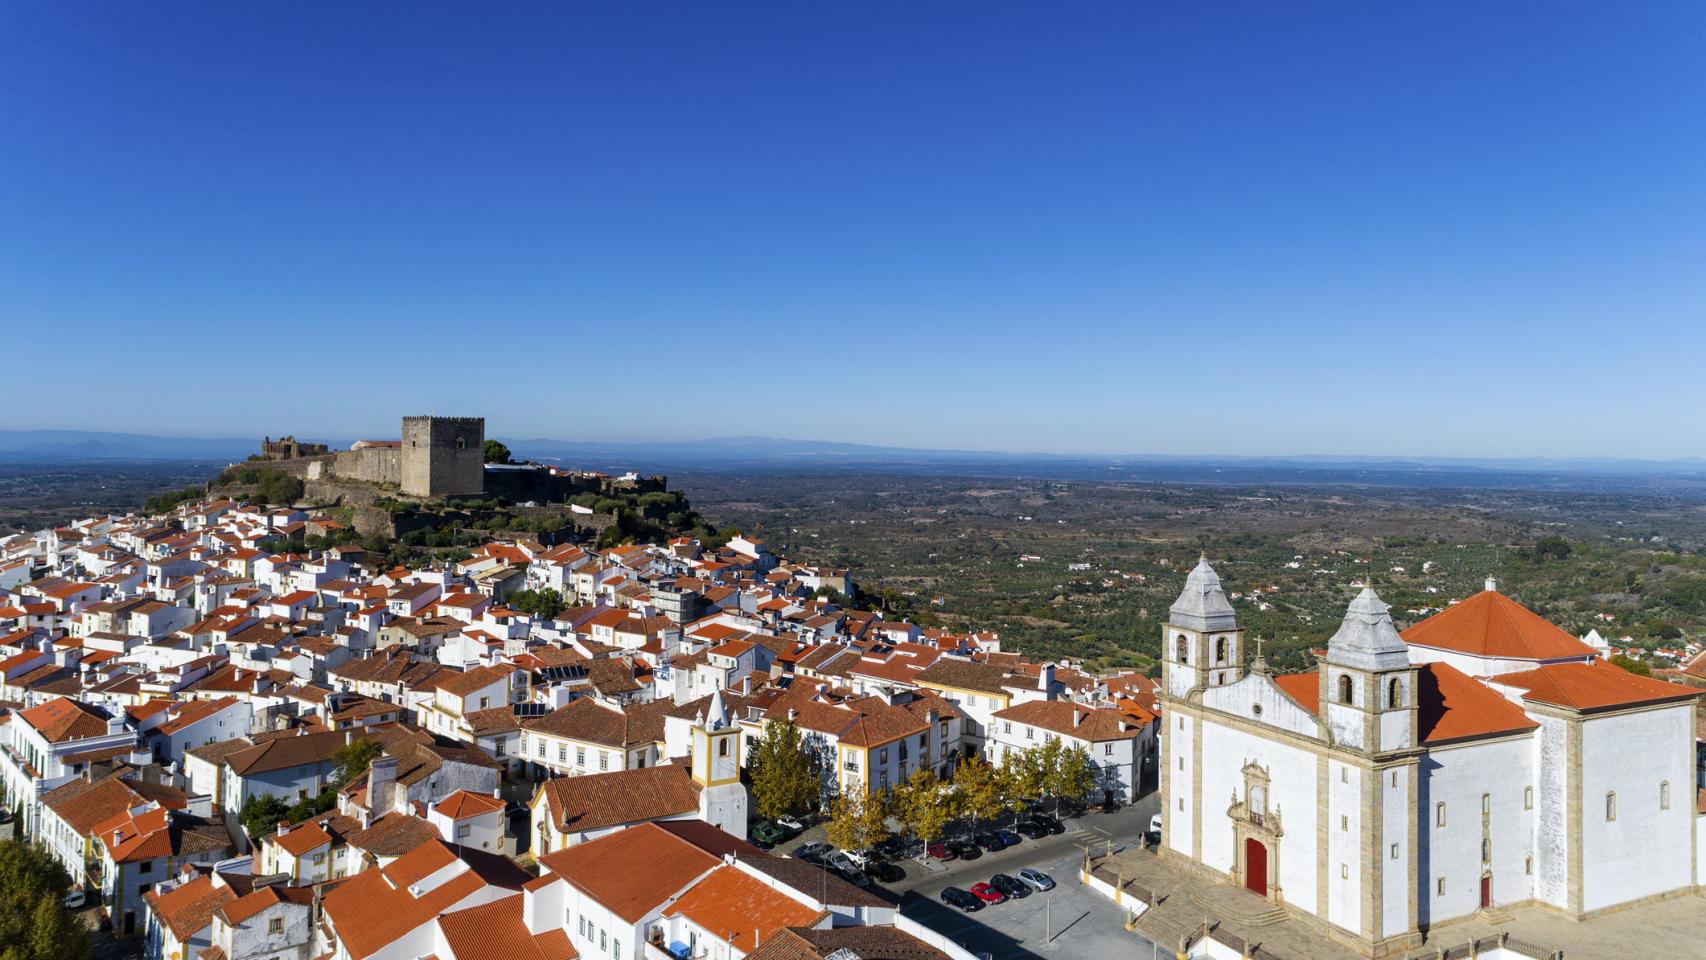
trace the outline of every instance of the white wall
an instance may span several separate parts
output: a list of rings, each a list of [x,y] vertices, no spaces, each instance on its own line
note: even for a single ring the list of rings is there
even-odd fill
[[[1691,706],[1685,704],[1661,709],[1598,717],[1584,721],[1582,736],[1582,818],[1583,910],[1590,911],[1692,884],[1693,808],[1693,730]],[[1618,799],[1616,820],[1606,821],[1604,794],[1614,791]],[[1670,783],[1669,810],[1660,808],[1660,782]]]
[[[1434,924],[1470,914],[1479,908],[1482,873],[1483,795],[1487,796],[1486,836],[1491,842],[1494,904],[1528,900],[1534,887],[1525,862],[1534,849],[1534,810],[1524,810],[1525,788],[1531,786],[1536,744],[1532,735],[1430,750],[1422,762],[1422,775],[1418,787],[1418,814],[1422,819],[1425,842],[1418,867],[1418,922]],[[1445,826],[1438,826],[1438,803],[1446,803]],[[1438,880],[1445,878],[1445,894],[1439,894]]]
[[[1281,741],[1254,736],[1206,719],[1201,731],[1204,758],[1201,862],[1225,873],[1235,867],[1234,831],[1225,811],[1233,796],[1244,797],[1242,769],[1251,760],[1268,770],[1270,780],[1269,811],[1280,816],[1285,835],[1269,856],[1279,858],[1278,881],[1288,902],[1311,913],[1318,911],[1317,872],[1317,760],[1313,753]]]

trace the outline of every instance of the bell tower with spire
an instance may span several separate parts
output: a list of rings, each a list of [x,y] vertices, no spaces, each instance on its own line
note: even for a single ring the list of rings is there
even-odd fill
[[[726,709],[720,690],[712,694],[708,706],[696,716],[691,733],[692,778],[700,793],[700,819],[742,839],[746,839],[747,817],[747,789],[740,781],[740,729]]]
[[[1222,588],[1218,576],[1204,556],[1188,576],[1184,589],[1170,608],[1168,623],[1163,627],[1164,685],[1168,696],[1184,699],[1192,690],[1229,684],[1241,678],[1243,631],[1238,627],[1234,611]]]
[[[1417,668],[1410,663],[1408,646],[1400,636],[1385,604],[1371,587],[1365,587],[1351,603],[1337,632],[1330,638],[1320,670],[1319,702],[1325,707],[1323,715],[1340,745],[1372,754],[1408,749],[1418,744]]]

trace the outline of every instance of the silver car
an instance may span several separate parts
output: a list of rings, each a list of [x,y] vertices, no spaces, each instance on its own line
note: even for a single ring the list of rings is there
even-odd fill
[[[1029,868],[1024,868],[1017,871],[1016,876],[1019,880],[1035,890],[1044,891],[1052,889],[1055,885],[1055,881],[1048,875],[1037,870]]]

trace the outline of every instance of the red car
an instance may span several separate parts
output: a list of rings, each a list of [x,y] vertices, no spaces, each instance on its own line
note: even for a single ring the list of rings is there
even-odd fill
[[[932,858],[943,861],[956,859],[956,855],[949,849],[945,843],[938,841],[929,843],[926,848],[927,855]]]
[[[993,904],[999,904],[1004,902],[1008,899],[1007,895],[987,882],[981,882],[970,886],[970,893],[986,903]]]

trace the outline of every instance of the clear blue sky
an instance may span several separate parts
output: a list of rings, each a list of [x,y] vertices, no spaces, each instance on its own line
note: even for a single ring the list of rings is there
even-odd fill
[[[0,352],[11,375],[0,426],[105,429],[189,435],[385,435],[405,412],[482,413],[495,434],[608,440],[760,435],[965,448],[1102,452],[1689,456],[1706,449],[1706,3],[839,3],[333,4],[7,3],[0,13]]]

